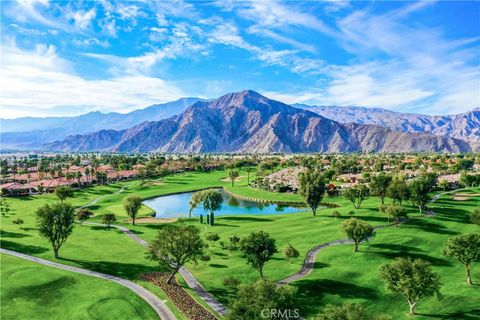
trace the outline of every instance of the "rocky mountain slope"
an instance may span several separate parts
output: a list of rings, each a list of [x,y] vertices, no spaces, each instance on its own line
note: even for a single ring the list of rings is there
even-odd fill
[[[411,113],[401,113],[379,108],[351,107],[323,106],[310,106],[301,104],[297,104],[293,106],[311,111],[330,119],[343,123],[373,124],[388,128],[395,131],[408,132],[430,132],[436,135],[447,136],[467,141],[477,150],[480,146],[480,107],[465,113],[443,116],[433,116]]]
[[[135,151],[182,152],[252,152],[256,153],[277,152],[398,152],[425,151],[442,151],[457,152],[470,150],[469,144],[457,139],[424,133],[413,133],[397,132],[376,125],[344,124],[328,119],[310,111],[296,108],[267,98],[253,91],[244,91],[225,95],[213,101],[200,101],[187,108],[183,113],[164,120],[145,122],[126,130],[104,130],[85,135],[68,136],[65,140],[45,145],[46,149],[61,151],[89,151],[93,150],[127,152]]]

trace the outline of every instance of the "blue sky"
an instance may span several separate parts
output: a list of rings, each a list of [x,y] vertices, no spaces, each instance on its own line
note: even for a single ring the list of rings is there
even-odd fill
[[[216,97],[228,92],[251,89],[286,103],[304,103],[322,105],[355,105],[387,108],[392,110],[436,114],[458,113],[480,106],[480,2],[442,1],[288,1],[137,1],[133,2],[85,1],[1,1],[1,59],[2,117],[75,115],[95,110],[125,112],[185,96]]]

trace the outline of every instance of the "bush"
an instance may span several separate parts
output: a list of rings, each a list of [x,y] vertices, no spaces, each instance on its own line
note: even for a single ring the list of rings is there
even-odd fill
[[[109,227],[110,229],[111,224],[115,222],[116,221],[116,217],[115,214],[105,214],[102,218],[102,223],[106,225],[108,229]]]
[[[480,226],[480,209],[476,209],[470,216],[470,220],[471,222]]]
[[[332,213],[332,217],[337,218],[341,216],[341,214],[338,210],[334,210]]]
[[[290,261],[291,259],[299,257],[299,251],[296,249],[290,244],[288,244],[288,245],[284,250],[284,254],[286,258],[286,259]]]
[[[238,236],[234,235],[233,236],[229,238],[230,244],[230,249],[232,250],[236,250],[238,249],[239,241],[240,243],[240,238]]]
[[[347,213],[350,215],[354,215],[356,213],[352,210],[351,210]]]
[[[19,218],[17,219],[12,221],[14,224],[21,225],[24,223],[24,220]]]
[[[211,259],[212,258],[208,255],[204,255],[200,256],[199,260],[205,263],[209,262]]]
[[[229,248],[227,247],[224,241],[219,241],[219,246],[220,244],[221,249],[225,250]]]
[[[241,284],[240,280],[239,280],[235,278],[230,276],[231,277],[224,278],[223,281],[223,285],[227,287],[236,287],[240,285]]]

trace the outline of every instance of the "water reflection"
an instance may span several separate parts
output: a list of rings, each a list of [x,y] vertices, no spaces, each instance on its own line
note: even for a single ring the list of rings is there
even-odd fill
[[[216,215],[250,214],[265,214],[288,213],[295,213],[305,211],[305,208],[291,206],[287,205],[264,203],[250,201],[241,199],[234,197],[220,189],[219,191],[221,192],[224,199],[224,202],[220,210],[215,212]],[[174,195],[159,197],[144,201],[144,204],[153,209],[156,213],[156,217],[160,218],[177,217],[188,217],[189,208],[189,203],[192,193],[183,193]],[[201,206],[192,211],[192,216],[198,216],[201,214],[206,214]]]

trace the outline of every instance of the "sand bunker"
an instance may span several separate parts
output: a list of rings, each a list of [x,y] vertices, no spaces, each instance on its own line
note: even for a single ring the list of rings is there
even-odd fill
[[[152,224],[171,223],[177,221],[177,218],[159,218],[147,217],[143,217],[141,218],[137,218],[135,221],[136,224],[145,224],[147,223]],[[133,221],[130,219],[126,220],[123,222],[130,223]]]
[[[226,178],[221,179],[222,182],[231,182],[231,179],[228,177]],[[241,175],[235,179],[235,181],[239,181],[238,180],[246,177],[245,175]]]
[[[452,200],[457,201],[466,201],[470,199],[470,197],[466,196],[454,196],[452,199]]]

